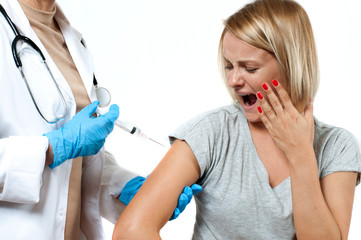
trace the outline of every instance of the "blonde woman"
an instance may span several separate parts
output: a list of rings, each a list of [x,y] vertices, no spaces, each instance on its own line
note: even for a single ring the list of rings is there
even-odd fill
[[[119,218],[113,235],[114,239],[160,239],[159,231],[171,216],[179,195],[183,188],[196,182],[203,187],[204,191],[196,196],[197,211],[193,239],[327,239],[347,239],[351,217],[355,188],[361,168],[361,157],[357,142],[352,134],[343,129],[327,125],[314,118],[312,103],[318,87],[318,65],[315,45],[311,25],[304,9],[294,1],[276,0],[260,0],[247,5],[226,20],[219,47],[220,63],[225,82],[234,100],[234,104],[199,115],[179,128],[170,136],[172,147]]]

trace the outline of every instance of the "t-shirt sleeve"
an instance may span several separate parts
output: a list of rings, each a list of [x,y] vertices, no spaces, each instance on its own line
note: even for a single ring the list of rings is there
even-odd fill
[[[360,149],[358,142],[352,134],[342,128],[337,134],[333,134],[328,140],[324,151],[327,152],[323,155],[327,157],[326,158],[321,167],[320,179],[332,173],[337,172],[343,171],[350,172],[359,172],[357,183],[358,185],[360,182],[361,162],[361,158]]]
[[[200,167],[201,173],[201,178],[205,177],[204,175],[216,164],[215,161],[217,153],[217,132],[219,127],[217,122],[208,114],[201,114],[182,125],[171,134],[169,135],[170,143],[173,144],[176,139],[183,140],[187,142],[196,158]]]

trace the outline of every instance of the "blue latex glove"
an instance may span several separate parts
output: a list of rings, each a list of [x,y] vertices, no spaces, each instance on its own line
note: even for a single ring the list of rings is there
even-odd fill
[[[185,187],[178,200],[178,204],[173,214],[170,219],[170,221],[175,219],[183,212],[187,205],[191,202],[192,196],[202,191],[203,190],[201,186],[197,184],[193,184],[191,187],[187,186]]]
[[[50,132],[43,135],[47,136],[53,149],[54,158],[54,162],[48,166],[51,168],[58,166],[68,159],[72,159],[81,156],[88,156],[96,154],[102,147],[104,145],[105,139],[112,130],[114,126],[114,121],[119,117],[119,109],[117,105],[112,105],[107,113],[96,118],[92,117],[99,103],[98,101],[95,101],[84,108],[60,129]]]
[[[175,219],[183,212],[186,207],[190,202],[192,198],[192,196],[202,191],[202,187],[198,184],[194,184],[190,187],[186,186],[183,191],[179,197],[177,206],[174,211],[172,216],[171,216],[170,220],[174,220]],[[126,184],[121,193],[118,199],[126,205],[128,205],[134,196],[138,191],[143,184],[146,179],[146,178],[139,176],[132,179]]]

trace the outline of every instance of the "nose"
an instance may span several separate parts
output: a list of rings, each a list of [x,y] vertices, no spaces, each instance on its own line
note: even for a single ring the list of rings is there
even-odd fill
[[[245,85],[245,81],[243,75],[240,71],[234,70],[228,76],[228,84],[231,88],[242,87]]]

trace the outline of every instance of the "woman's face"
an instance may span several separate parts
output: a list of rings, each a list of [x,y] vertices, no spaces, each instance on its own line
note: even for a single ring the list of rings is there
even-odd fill
[[[255,47],[237,38],[231,33],[227,32],[224,37],[223,42],[223,49],[225,72],[229,87],[233,89],[236,96],[244,111],[246,117],[249,122],[259,122],[260,119],[257,108],[259,105],[257,101],[256,93],[262,90],[262,84],[266,82],[270,87],[272,80],[276,79],[282,83],[282,79],[280,79],[279,67],[278,62],[274,56],[265,50]]]

